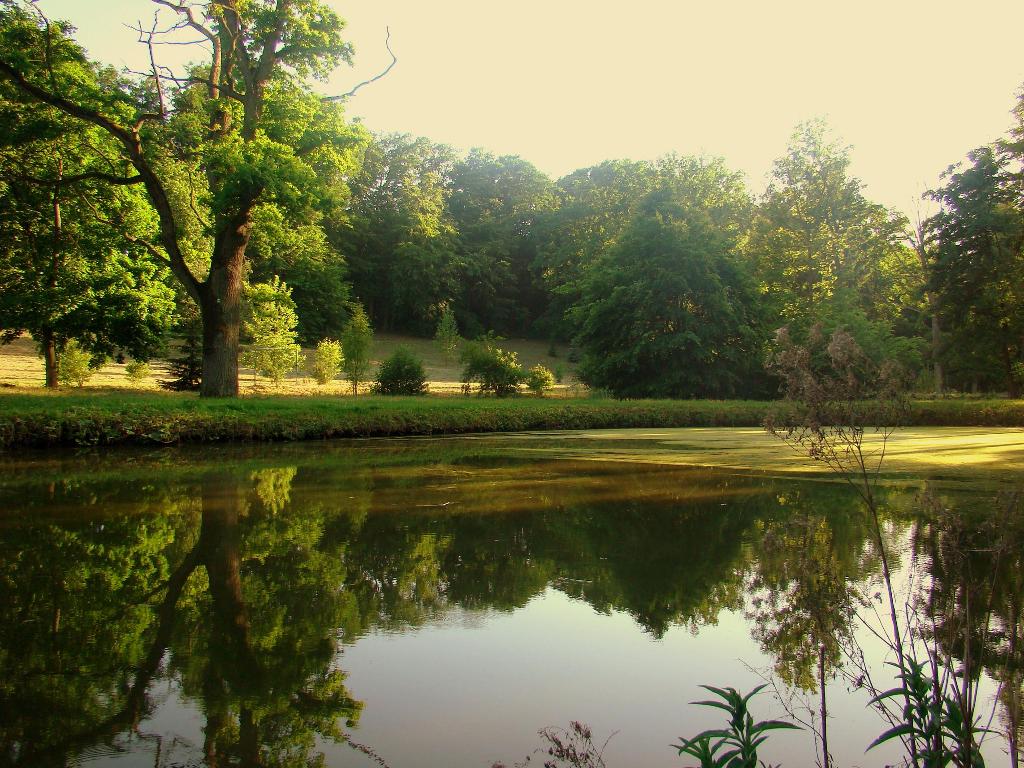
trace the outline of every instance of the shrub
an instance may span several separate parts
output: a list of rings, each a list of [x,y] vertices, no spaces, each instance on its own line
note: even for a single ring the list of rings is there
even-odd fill
[[[543,365],[538,364],[532,367],[529,372],[526,379],[526,385],[532,392],[538,396],[543,396],[545,392],[553,388],[555,381],[555,377],[553,373]]]
[[[134,384],[138,385],[142,383],[145,379],[151,375],[151,369],[148,363],[144,361],[133,359],[125,365],[125,373],[128,379]]]
[[[318,343],[308,367],[308,372],[319,385],[325,385],[335,378],[341,370],[343,359],[342,349],[340,342],[329,339],[323,339]]]
[[[494,343],[495,339],[489,336],[464,346],[460,357],[464,365],[462,380],[467,386],[477,383],[481,394],[492,393],[499,397],[518,393],[519,388],[527,377],[518,362],[516,353],[499,349]]]
[[[80,346],[77,341],[72,339],[65,344],[59,355],[58,362],[58,381],[62,384],[67,386],[76,385],[80,388],[91,377],[98,366],[94,364],[91,355]]]
[[[427,393],[426,376],[422,362],[411,352],[403,347],[398,347],[388,358],[381,363],[372,389],[374,393],[386,395],[420,395]]]
[[[565,367],[560,364],[555,366],[553,373],[556,382],[559,384],[563,383],[565,376]]]

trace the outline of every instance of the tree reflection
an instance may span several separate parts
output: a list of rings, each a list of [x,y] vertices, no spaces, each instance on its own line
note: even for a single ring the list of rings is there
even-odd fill
[[[854,498],[844,486],[662,467],[575,461],[509,463],[447,449],[448,453],[338,451],[322,459],[281,463],[282,453],[255,451],[230,467],[206,463],[184,470],[140,464],[131,487],[115,474],[60,471],[61,479],[38,477],[20,508],[45,519],[9,518],[0,540],[0,765],[64,766],[98,745],[124,746],[155,728],[152,719],[169,692],[193,704],[204,720],[187,759],[210,766],[308,766],[321,764],[323,740],[345,741],[363,706],[346,690],[342,648],[369,630],[419,626],[451,609],[512,611],[552,587],[603,612],[624,611],[655,638],[679,624],[695,628],[716,621],[722,610],[744,610],[756,636],[785,683],[810,692],[837,667],[853,613],[853,589],[878,573],[877,551]],[[938,634],[981,608],[979,595],[991,594],[991,621],[970,638],[970,655],[962,641],[947,640],[948,652],[1000,680],[1007,730],[1019,734],[1021,719],[1021,533],[1017,514],[992,528],[1008,539],[998,554],[984,551],[985,527],[965,518],[962,530],[923,517],[914,530],[916,546],[934,568],[927,602]],[[89,511],[66,512],[64,502],[72,496],[90,499]],[[893,491],[888,501],[905,505],[910,493]],[[987,574],[988,593],[974,585]]]

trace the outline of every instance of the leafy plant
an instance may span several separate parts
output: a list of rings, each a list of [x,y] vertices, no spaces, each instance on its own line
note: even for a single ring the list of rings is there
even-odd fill
[[[243,329],[254,345],[242,353],[242,363],[269,377],[276,384],[280,383],[289,369],[294,366],[301,350],[296,341],[296,328],[298,320],[290,288],[275,275],[270,282],[251,285],[245,287],[246,317],[243,323]]]
[[[519,363],[515,352],[503,350],[497,347],[493,336],[487,336],[466,345],[462,350],[461,359],[464,365],[462,380],[468,387],[474,383],[478,384],[480,394],[492,393],[498,397],[502,397],[518,393],[520,387],[527,377]]]
[[[358,394],[358,383],[365,381],[368,374],[373,337],[373,333],[369,320],[361,304],[356,304],[349,320],[343,329],[341,341],[343,356],[342,368],[352,387],[353,394]]]
[[[76,340],[72,339],[66,342],[58,358],[58,379],[60,383],[66,386],[76,385],[81,388],[93,374],[98,366],[94,362],[92,356],[80,346]]]
[[[456,319],[454,313],[450,308],[446,307],[437,325],[434,338],[436,345],[446,362],[450,363],[454,358],[457,349],[461,340]]]
[[[202,362],[201,345],[199,337],[199,330],[198,325],[194,330],[186,333],[181,349],[181,355],[169,362],[169,370],[173,378],[166,380],[161,380],[160,385],[163,389],[174,391],[196,391],[200,389],[202,374]]]
[[[319,385],[325,385],[335,378],[342,368],[343,356],[340,342],[329,339],[323,339],[317,345],[309,365],[308,371]]]
[[[134,359],[125,364],[125,373],[127,377],[132,383],[137,385],[142,383],[145,379],[151,375],[151,369],[148,363],[144,361]]]
[[[421,361],[410,351],[404,347],[398,347],[380,366],[372,389],[373,393],[388,395],[419,395],[426,394],[427,387],[425,370]]]
[[[913,659],[904,659],[902,665],[892,664],[899,669],[899,685],[874,697],[870,703],[876,704],[892,698],[903,699],[903,720],[883,733],[869,746],[868,750],[896,738],[911,740],[922,766],[944,766],[950,764],[972,768],[982,768],[985,764],[978,745],[977,735],[990,732],[967,717],[956,698],[946,693],[948,686],[926,674],[927,662],[920,662]]]
[[[538,364],[531,368],[526,378],[526,385],[532,392],[538,396],[543,396],[544,392],[552,389],[555,383],[555,377],[553,373],[543,365]]]
[[[799,729],[796,725],[785,721],[777,720],[754,721],[748,707],[749,701],[766,686],[761,684],[744,696],[731,686],[724,689],[703,685],[702,687],[719,697],[722,701],[710,700],[691,702],[698,705],[723,709],[729,716],[728,728],[706,730],[689,739],[680,736],[681,744],[675,745],[680,755],[689,755],[699,760],[699,768],[758,768],[758,749],[766,740],[768,730]]]

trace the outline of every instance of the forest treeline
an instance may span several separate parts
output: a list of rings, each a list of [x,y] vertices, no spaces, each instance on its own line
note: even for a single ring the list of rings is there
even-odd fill
[[[235,283],[274,286],[296,315],[299,341],[337,339],[356,304],[363,306],[374,329],[430,336],[446,312],[454,313],[462,337],[491,333],[573,342],[579,377],[620,397],[768,397],[778,391],[763,364],[778,329],[788,328],[791,339],[845,328],[872,357],[899,359],[921,389],[998,391],[1019,397],[1024,371],[1024,101],[1017,101],[1014,129],[949,168],[922,208],[936,212],[917,222],[870,200],[850,168],[850,150],[820,120],[799,124],[759,195],[721,158],[670,154],[654,161],[609,160],[554,180],[519,156],[497,156],[479,148],[464,154],[420,136],[374,133],[344,117],[340,102],[317,96],[303,81],[351,58],[337,19],[311,0],[275,43],[210,11],[208,34],[246,47],[251,56],[196,66],[184,77],[128,76],[90,62],[74,41],[72,27],[43,22],[14,0],[0,2],[0,326],[8,339],[25,330],[33,335],[52,369],[60,349],[71,340],[98,356],[121,352],[144,360],[165,347],[169,333],[203,335],[204,371],[220,374],[233,354],[248,291]],[[296,37],[307,49],[282,44],[303,13],[337,21]],[[207,394],[232,394],[231,372]]]

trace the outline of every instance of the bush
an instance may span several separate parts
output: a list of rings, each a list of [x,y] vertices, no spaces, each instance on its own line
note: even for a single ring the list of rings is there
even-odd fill
[[[565,367],[560,364],[555,366],[553,373],[556,382],[559,384],[563,383],[565,376]]]
[[[58,362],[58,381],[65,386],[76,385],[80,388],[92,376],[98,366],[94,364],[91,355],[86,351],[74,340],[69,340],[64,346],[59,355]]]
[[[342,349],[340,342],[329,339],[323,339],[318,344],[308,367],[308,372],[319,385],[325,385],[335,378],[341,370],[343,359]]]
[[[555,377],[553,373],[543,365],[538,364],[532,367],[529,372],[526,379],[526,385],[532,392],[538,396],[543,396],[545,392],[553,388],[555,381]]]
[[[422,362],[406,348],[400,346],[385,360],[380,365],[375,382],[372,387],[372,391],[377,394],[390,395],[423,395],[427,392],[426,376]]]
[[[492,393],[499,397],[518,393],[520,385],[528,378],[518,362],[516,353],[499,349],[494,343],[495,339],[488,337],[465,345],[460,356],[464,366],[462,380],[467,386],[477,383],[481,394]]]
[[[151,369],[148,363],[144,361],[133,359],[125,365],[125,373],[128,379],[134,384],[138,385],[142,383],[145,379],[151,375]]]

